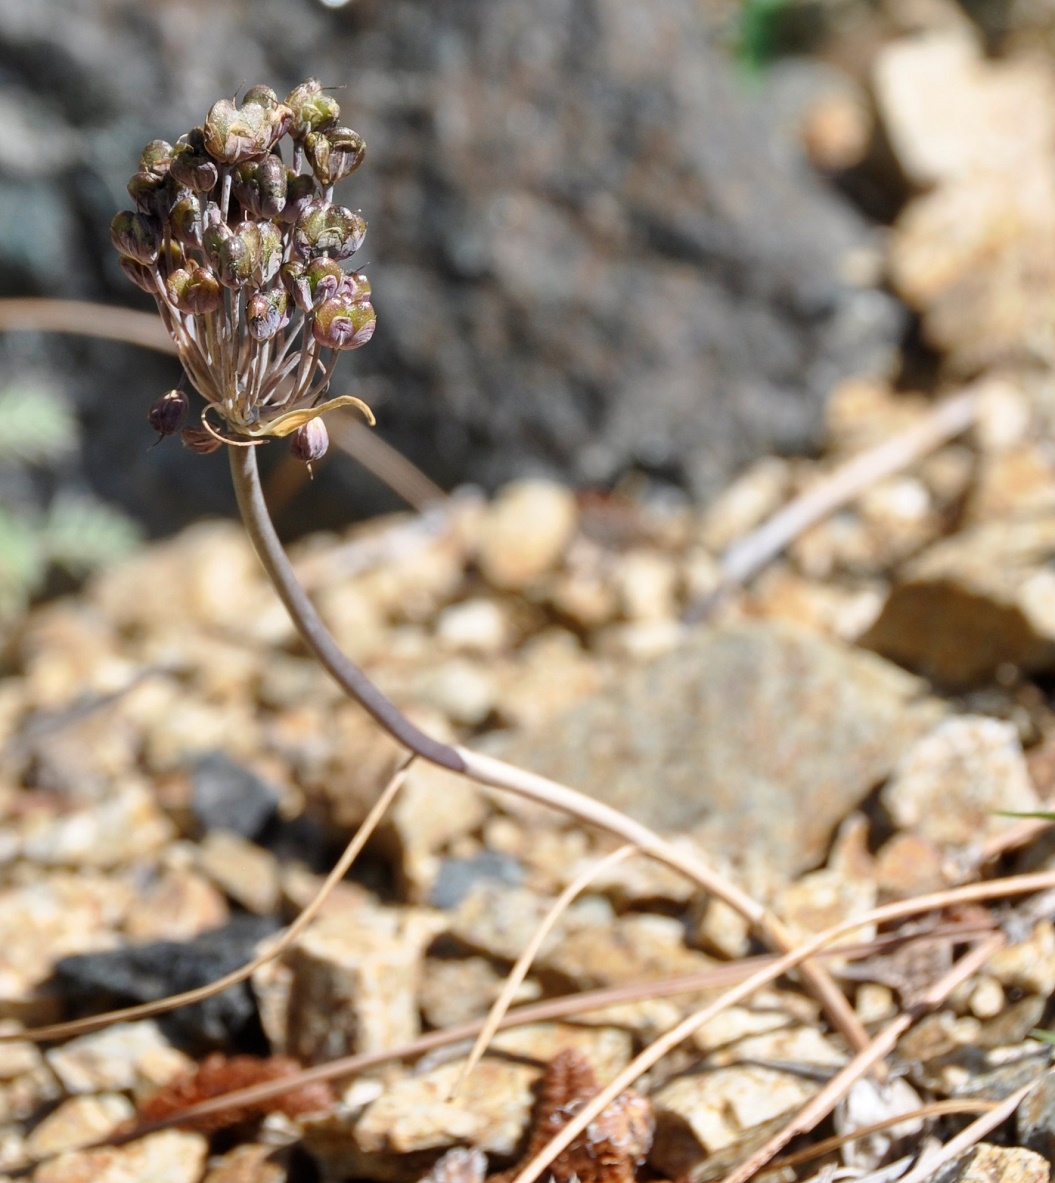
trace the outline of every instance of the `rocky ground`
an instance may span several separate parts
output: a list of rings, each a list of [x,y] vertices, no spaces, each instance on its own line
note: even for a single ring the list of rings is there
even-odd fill
[[[798,535],[745,586],[727,584],[722,556],[789,501],[830,481],[849,460],[933,419],[936,392],[863,375],[838,381],[827,404],[820,458],[757,460],[704,509],[627,482],[612,494],[575,493],[552,480],[520,480],[490,497],[462,491],[427,509],[301,540],[294,564],[341,646],[421,725],[591,793],[698,853],[779,914],[796,940],[885,903],[1004,874],[1052,870],[1055,847],[1001,812],[1043,809],[1055,792],[1055,472],[1051,297],[1055,263],[1055,66],[1020,29],[986,58],[981,31],[951,5],[890,5],[884,37],[872,37],[867,91],[846,85],[808,106],[801,133],[818,162],[860,163],[881,139],[910,192],[881,251],[892,289],[916,312],[944,394],[971,393],[971,425]],[[661,1032],[715,994],[723,969],[760,950],[743,919],[668,870],[639,856],[606,872],[574,901],[538,954],[515,1002],[705,974],[687,994],[657,989],[597,1010],[507,1029],[456,1094],[466,1039],[416,1059],[383,1058],[423,1034],[481,1019],[554,898],[616,841],[558,814],[416,766],[361,863],[298,943],[242,985],[190,1008],[41,1046],[18,1040],[0,1046],[0,1171],[46,1183],[148,1181],[464,1180],[506,1170]],[[397,765],[400,753],[306,656],[237,525],[208,521],[99,575],[78,595],[36,607],[7,638],[0,704],[0,1012],[10,1033],[203,984],[249,960],[309,899]],[[718,1179],[847,1063],[850,1051],[802,986],[782,980],[714,1018],[658,1063],[556,1167],[557,1180]],[[1036,1029],[1048,1024],[1055,985],[1055,924],[1044,903],[999,914],[1011,941],[896,1044],[897,1096],[862,1117],[845,1104],[817,1137],[938,1101],[995,1102],[1035,1075],[1041,1089],[956,1168],[956,1178],[1047,1179],[1055,1142],[1055,1086]],[[199,1128],[166,1128],[126,1144],[82,1150],[142,1117],[171,1116],[210,1093],[362,1053],[375,1065]],[[881,1029],[951,966],[949,943],[831,966],[867,1031]],[[845,1169],[864,1173],[903,1151],[892,1136],[840,1150]],[[949,1137],[963,1117],[903,1122],[901,1147]],[[963,906],[946,920],[991,922],[993,913]],[[831,52],[849,56],[860,30],[847,28]],[[815,1173],[809,1162],[779,1168],[782,1180]]]

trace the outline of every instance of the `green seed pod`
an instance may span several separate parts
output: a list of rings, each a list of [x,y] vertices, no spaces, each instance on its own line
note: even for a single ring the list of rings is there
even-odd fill
[[[350,128],[338,127],[322,132],[311,132],[304,138],[304,149],[307,159],[320,183],[328,188],[356,170],[365,156],[365,144],[361,136]]]
[[[295,224],[293,234],[294,247],[302,256],[311,258],[320,255],[327,255],[336,259],[345,258],[355,253],[361,245],[367,229],[365,221],[360,214],[322,200],[310,201]]]
[[[166,281],[166,288],[172,304],[181,312],[193,315],[206,315],[219,309],[223,303],[223,288],[211,270],[201,267],[196,267],[191,270],[180,268],[173,272]]]
[[[286,203],[287,183],[286,168],[280,158],[269,154],[259,161],[247,162],[238,166],[233,175],[233,188],[235,196],[244,209],[253,217],[271,218],[281,213]]]
[[[150,172],[141,171],[134,173],[128,182],[126,188],[133,202],[140,211],[149,214],[156,213],[158,206],[159,194],[164,184],[165,179]]]
[[[248,245],[244,238],[223,221],[207,226],[203,233],[203,247],[221,284],[230,288],[239,288],[249,283],[252,277],[252,263]]]
[[[284,224],[291,225],[295,223],[311,202],[317,198],[317,191],[314,177],[309,173],[297,174],[291,169],[286,169],[287,184],[285,205],[278,219]]]
[[[246,320],[249,333],[258,341],[270,340],[290,322],[290,298],[286,289],[278,287],[264,293],[256,292],[249,300],[246,307]]]
[[[168,173],[173,151],[172,145],[162,139],[156,139],[149,142],[144,148],[139,161],[139,171],[147,173],[159,178],[164,177]]]
[[[143,291],[156,297],[158,291],[154,269],[126,256],[121,256],[118,262],[122,271],[129,280]]]
[[[364,273],[352,271],[342,274],[336,293],[338,295],[348,297],[354,302],[369,302],[371,295],[371,283]]]
[[[285,100],[285,105],[292,111],[292,119],[289,129],[290,135],[297,140],[302,140],[308,133],[322,130],[335,124],[340,116],[340,108],[336,101],[322,92],[321,82],[314,78],[310,78],[292,90]]]
[[[252,282],[258,287],[262,287],[270,282],[277,274],[282,261],[283,241],[281,233],[271,221],[243,222],[238,228],[237,233],[245,241],[249,255]]]
[[[111,221],[111,241],[122,256],[133,259],[142,264],[151,265],[157,261],[160,241],[160,230],[155,220],[145,214],[131,211],[120,211]]]
[[[213,105],[206,118],[203,130],[205,151],[215,160],[224,164],[237,164],[249,159],[258,158],[270,150],[272,142],[272,130],[268,112],[265,107],[255,104],[239,107],[230,99],[221,99]]]
[[[203,225],[201,201],[200,196],[190,191],[184,191],[183,196],[173,205],[169,217],[173,236],[184,246],[192,248],[200,248],[202,244]]]
[[[185,428],[181,434],[181,440],[184,446],[193,452],[202,455],[207,455],[216,451],[222,446],[221,441],[217,439],[207,431],[201,428]]]
[[[328,430],[321,417],[316,417],[293,431],[290,435],[290,452],[294,458],[309,465],[320,460],[327,452],[329,445]]]
[[[335,350],[351,350],[363,346],[372,338],[376,325],[376,315],[371,304],[366,301],[354,301],[345,296],[338,296],[323,302],[316,311],[312,324],[313,335],[320,344]]]
[[[158,432],[160,436],[170,436],[180,431],[189,409],[189,400],[183,390],[171,389],[153,404],[148,413],[148,420],[152,428]]]
[[[194,128],[174,146],[169,171],[173,179],[178,183],[200,193],[211,192],[218,182],[219,172],[216,164],[205,152],[203,128]]]

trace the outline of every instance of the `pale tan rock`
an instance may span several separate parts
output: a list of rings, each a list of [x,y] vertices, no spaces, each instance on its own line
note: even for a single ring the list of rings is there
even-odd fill
[[[484,882],[472,890],[465,898],[450,919],[449,928],[452,935],[469,948],[495,958],[514,961],[538,928],[548,909],[548,902],[529,888],[511,887],[496,883]],[[553,943],[555,936],[551,933],[543,951]]]
[[[1014,173],[1024,159],[1042,157],[1055,147],[1055,80],[1042,60],[987,61],[976,39],[957,31],[942,31],[888,43],[877,56],[874,72],[876,102],[901,166],[916,184],[928,185],[985,171],[1005,176]],[[1038,116],[1023,123],[1022,111],[1035,111]]]
[[[941,847],[916,833],[896,833],[878,852],[876,860],[876,885],[881,892],[896,898],[905,898],[939,890],[948,886],[947,868],[948,860]]]
[[[271,915],[276,909],[280,896],[280,882],[277,862],[271,853],[233,831],[213,830],[206,834],[199,846],[198,857],[200,869],[234,901],[251,912],[261,915]]]
[[[450,606],[439,615],[436,622],[436,637],[441,644],[455,650],[490,656],[496,655],[509,647],[514,631],[509,612],[496,600],[477,597]]]
[[[207,930],[224,926],[230,918],[230,910],[222,893],[202,875],[189,867],[173,865],[166,868],[141,893],[138,906],[130,911],[124,925],[124,932],[130,940],[144,943],[155,940],[188,940]]]
[[[403,879],[414,902],[421,903],[427,899],[439,867],[442,852],[458,839],[477,830],[491,811],[487,799],[471,781],[436,766],[418,762],[412,767],[384,823],[383,832],[395,846]]]
[[[411,1183],[424,1175],[440,1151],[454,1145],[472,1145],[492,1155],[510,1158],[518,1151],[534,1104],[533,1086],[541,1075],[541,1065],[568,1047],[584,1053],[602,1082],[612,1078],[629,1060],[632,1044],[627,1032],[612,1028],[586,1029],[554,1024],[541,1024],[499,1033],[493,1045],[510,1058],[484,1057],[454,1096],[450,1094],[465,1061],[459,1059],[402,1079],[380,1095],[361,1115],[339,1113],[305,1122],[305,1145],[334,1177],[360,1176]]]
[[[358,923],[339,913],[330,913],[316,920],[283,959],[292,972],[288,1008],[288,1053],[308,1065],[354,1053],[389,1050],[416,1037],[420,1030],[416,993],[423,948],[429,933],[420,927],[415,940],[413,916],[385,924],[386,916],[378,908],[371,919],[368,913],[357,913]]]
[[[115,1093],[101,1093],[94,1095],[72,1097],[65,1101],[36,1126],[26,1140],[26,1151],[35,1158],[54,1155],[75,1149],[105,1138],[134,1115],[134,1107],[125,1096]]]
[[[69,1094],[88,1094],[102,1092],[132,1091],[146,1084],[163,1084],[194,1068],[194,1060],[170,1044],[155,1021],[147,1019],[131,1023],[122,1023],[78,1037],[45,1052],[46,1061]]]
[[[558,564],[576,529],[578,513],[573,494],[561,485],[546,480],[525,480],[506,486],[497,496],[479,526],[477,561],[486,580],[498,589],[522,590],[554,568]]]
[[[23,856],[41,865],[108,869],[123,863],[145,859],[174,837],[174,828],[158,807],[153,796],[145,785],[132,781],[117,788],[104,800],[55,818],[28,823],[23,832],[22,848]]]
[[[658,1170],[673,1176],[714,1152],[735,1143],[747,1130],[801,1107],[822,1085],[803,1073],[762,1066],[757,1063],[715,1068],[705,1073],[681,1076],[660,1087],[651,1097],[656,1120],[656,1134],[649,1162]],[[814,1029],[792,1028],[741,1040],[727,1056],[798,1065],[814,1065],[823,1071],[841,1065],[842,1057]]]
[[[1022,1147],[1004,1147],[982,1142],[971,1149],[960,1162],[951,1178],[957,1183],[989,1183],[993,1180],[998,1180],[1002,1183],[1049,1183],[1051,1172],[1050,1164],[1042,1155]]]
[[[707,508],[701,524],[701,538],[705,546],[712,551],[722,551],[775,512],[789,497],[791,490],[791,471],[788,461],[775,457],[766,457],[755,462],[736,478]]]
[[[119,943],[117,931],[134,900],[130,885],[117,879],[108,879],[96,872],[74,873],[60,871],[41,876],[27,885],[0,890],[0,1000],[23,1000],[50,974],[55,963],[64,956],[112,948]]]
[[[147,1183],[198,1183],[204,1169],[208,1146],[207,1140],[199,1133],[174,1130],[167,1130],[151,1134],[125,1147],[65,1152],[38,1167],[32,1177],[34,1183]]]
[[[670,556],[654,550],[636,549],[623,554],[615,570],[615,580],[624,617],[633,621],[672,621],[677,615],[677,571]]]
[[[910,831],[939,846],[968,846],[1009,827],[1013,819],[997,816],[999,811],[1028,811],[1040,808],[1014,726],[999,720],[977,716],[960,716],[943,721],[905,753],[882,794],[882,801],[897,826]]]
[[[501,991],[505,978],[488,958],[476,956],[463,958],[428,958],[424,965],[418,1000],[424,1016],[430,1027],[443,1028],[482,1018]],[[521,986],[515,998],[516,1005],[537,1000],[541,992],[537,982],[529,978]]]
[[[542,725],[548,719],[588,699],[605,685],[609,672],[605,664],[585,653],[579,640],[564,629],[551,628],[536,635],[520,651],[517,662],[506,667],[502,674],[497,706],[503,718],[516,727]]]
[[[572,565],[571,569],[556,573],[548,585],[548,598],[554,609],[579,629],[594,630],[612,621],[619,610],[619,597],[609,572],[604,571],[598,555],[597,560],[588,567]],[[575,547],[572,554],[582,549]]]
[[[580,989],[592,989],[679,974],[698,973],[714,967],[715,962],[705,954],[687,949],[684,944],[684,930],[678,920],[653,914],[630,914],[602,924],[581,926],[569,931],[562,931],[557,939],[539,953],[536,964],[540,972],[557,975]]]
[[[498,686],[488,664],[461,658],[452,658],[424,671],[413,679],[414,696],[449,719],[453,724],[472,727],[481,725],[495,708],[498,698]]]
[[[774,908],[795,939],[806,939],[840,923],[871,910],[877,903],[877,889],[873,878],[850,876],[832,868],[824,868],[808,873],[782,889],[775,900]],[[874,926],[864,926],[855,932],[855,939],[868,940],[875,932]]]
[[[987,973],[1004,987],[1046,997],[1055,989],[1055,927],[1050,920],[1042,920],[1037,923],[1028,939],[999,950],[987,964]]]
[[[257,1143],[247,1143],[236,1147],[212,1163],[201,1183],[285,1183],[289,1175],[282,1151],[270,1146]]]
[[[889,270],[898,295],[921,312],[925,339],[937,349],[951,353],[958,372],[974,372],[988,366],[1029,355],[1048,331],[1039,302],[1051,285],[1055,266],[1051,252],[1055,243],[1055,172],[1046,158],[1021,167],[1010,184],[1007,174],[976,173],[950,182],[910,202],[896,224],[890,245]]]
[[[823,171],[839,172],[852,168],[861,163],[867,154],[874,130],[874,120],[864,95],[847,89],[840,89],[821,96],[811,104],[803,114],[799,134],[811,162]]]
[[[970,524],[991,522],[997,519],[1055,514],[1055,461],[1046,442],[1034,440],[1009,447],[982,458],[976,483],[967,504],[966,519]]]

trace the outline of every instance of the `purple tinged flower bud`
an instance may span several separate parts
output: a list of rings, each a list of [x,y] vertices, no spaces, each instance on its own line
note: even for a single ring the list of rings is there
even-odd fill
[[[285,166],[278,156],[268,155],[258,162],[245,162],[235,170],[233,189],[238,201],[251,216],[271,218],[281,213],[286,203],[287,180]]]
[[[194,128],[174,146],[169,171],[172,178],[178,183],[198,192],[211,192],[218,182],[219,172],[216,164],[206,153],[204,143],[204,134],[202,128]]]
[[[140,263],[149,265],[157,262],[160,240],[159,229],[154,219],[142,213],[121,210],[111,221],[111,241],[122,256],[133,259]]]
[[[361,136],[350,128],[336,127],[323,132],[311,132],[304,139],[305,155],[321,185],[330,187],[356,170],[362,162],[365,155],[365,144]]]
[[[221,284],[230,288],[239,288],[250,282],[252,275],[252,262],[249,256],[249,249],[245,239],[224,222],[207,225],[203,233],[203,247]]]
[[[284,288],[275,288],[265,293],[256,293],[249,299],[246,309],[247,327],[250,334],[258,341],[270,340],[290,322],[290,296]]]
[[[223,288],[213,273],[206,268],[197,267],[190,270],[181,268],[173,272],[166,281],[167,292],[173,305],[181,312],[193,315],[206,315],[219,309],[223,303]]]
[[[202,244],[203,226],[201,200],[199,196],[193,192],[185,191],[183,195],[172,207],[169,217],[173,235],[182,245],[193,248],[200,248]]]
[[[320,460],[327,452],[329,445],[329,437],[328,430],[321,417],[316,417],[293,431],[290,435],[290,451],[294,458],[309,465]]]
[[[201,428],[185,428],[181,434],[181,440],[185,447],[194,452],[201,455],[207,455],[216,451],[222,446],[221,441],[217,439],[207,431]]]
[[[154,269],[125,256],[120,256],[119,265],[122,271],[129,280],[139,288],[150,295],[156,296],[158,292]]]
[[[294,227],[293,236],[294,247],[302,256],[309,257],[326,254],[335,259],[345,258],[355,253],[361,245],[366,233],[366,223],[360,214],[322,200],[316,200],[308,203]]]
[[[356,301],[344,296],[337,296],[322,303],[316,311],[312,324],[312,331],[315,338],[322,345],[335,350],[352,350],[364,345],[372,338],[376,324],[376,315],[371,304],[366,301]]]
[[[295,223],[311,202],[317,199],[317,192],[314,177],[310,174],[298,174],[287,168],[286,172],[287,180],[286,201],[280,217],[282,223],[291,225]]]
[[[155,212],[157,208],[159,192],[165,179],[147,171],[138,171],[131,177],[126,187],[133,202],[140,211],[150,214]]]
[[[150,174],[158,178],[163,178],[168,173],[173,151],[172,145],[162,139],[156,139],[149,142],[144,148],[139,161],[139,171]]]
[[[306,268],[304,263],[295,260],[282,264],[280,271],[280,278],[284,286],[289,293],[296,307],[302,311],[309,311],[312,306],[312,295],[306,276]]]
[[[366,302],[370,300],[371,294],[371,283],[364,273],[352,271],[343,273],[336,294],[342,296],[346,296],[355,302]]]
[[[206,118],[203,130],[205,151],[218,162],[226,164],[237,164],[249,159],[258,158],[270,150],[272,143],[272,130],[268,110],[254,102],[239,108],[232,99],[221,99],[213,105]]]
[[[302,140],[309,132],[319,131],[335,124],[340,116],[340,108],[336,101],[322,92],[322,84],[318,79],[310,78],[292,90],[285,100],[285,105],[292,111],[292,120],[288,131],[295,140]]]
[[[153,404],[148,413],[148,420],[152,428],[162,436],[170,436],[180,431],[189,409],[189,401],[186,394],[182,390],[174,389],[167,392]]]

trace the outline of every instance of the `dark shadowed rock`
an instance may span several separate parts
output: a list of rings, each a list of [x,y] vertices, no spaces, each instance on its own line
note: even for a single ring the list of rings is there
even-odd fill
[[[273,919],[241,915],[222,928],[211,930],[188,942],[162,941],[110,951],[63,958],[56,966],[55,981],[62,996],[71,1001],[92,1002],[101,997],[133,1003],[149,1002],[210,983],[252,959],[258,944],[278,927]],[[184,1039],[221,1047],[238,1046],[241,1040],[259,1038],[256,1004],[248,984],[239,984],[201,1002],[176,1010],[163,1021]]]
[[[768,876],[792,876],[822,861],[834,829],[891,770],[903,750],[941,717],[942,705],[924,694],[922,683],[882,660],[817,636],[767,624],[753,624],[702,633],[678,651],[628,675],[621,684],[540,730],[505,737],[496,745],[500,756],[587,792],[659,830],[694,833],[715,856],[765,869]]]
[[[197,763],[193,774],[191,805],[195,818],[205,831],[228,830],[250,839],[258,837],[274,815],[279,802],[279,792],[259,776],[236,763],[222,753],[216,752],[206,756]]]
[[[0,183],[0,207],[27,211],[0,224],[0,284],[4,289],[142,302],[118,271],[106,230],[141,144],[201,121],[212,101],[258,79],[283,92],[310,73],[337,87],[345,118],[367,139],[367,163],[338,193],[371,223],[362,258],[369,261],[379,318],[377,336],[348,369],[379,413],[380,429],[445,484],[470,479],[493,485],[525,470],[555,472],[573,481],[608,481],[639,467],[707,494],[752,456],[816,444],[824,397],[841,375],[888,369],[900,330],[898,306],[881,292],[845,278],[876,245],[867,226],[807,165],[789,130],[785,104],[744,83],[695,0],[655,0],[646,10],[635,0],[387,0],[329,11],[311,2],[182,7],[177,19],[157,0],[74,10],[57,0],[0,0],[0,48],[9,67],[10,152],[21,166]],[[186,455],[173,440],[150,454],[146,409],[172,380],[170,369],[114,349],[46,343],[35,354],[42,365],[79,363],[69,380],[95,425],[84,462],[96,487],[165,525],[223,503],[225,465]],[[360,478],[352,466],[336,464],[316,487],[316,501]],[[56,248],[40,258],[25,250],[39,222]],[[377,487],[355,490],[360,508],[376,507]],[[56,250],[62,261],[62,292],[48,267]],[[332,512],[347,516],[347,495]]]

